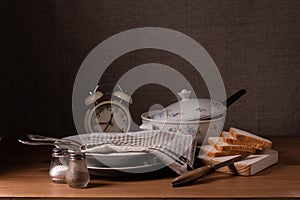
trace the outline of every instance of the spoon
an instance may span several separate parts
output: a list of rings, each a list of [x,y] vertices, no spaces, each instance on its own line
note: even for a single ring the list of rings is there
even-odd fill
[[[81,148],[82,145],[75,144],[69,143],[67,143],[63,141],[57,141],[52,143],[50,142],[43,142],[31,141],[27,141],[21,140],[19,139],[18,141],[23,144],[27,145],[38,146],[44,146],[61,145],[72,146],[77,148]]]
[[[44,142],[42,141],[46,142],[47,141],[52,142],[50,141],[56,142],[60,142],[64,144],[73,144],[79,146],[83,145],[79,142],[74,140],[68,139],[63,139],[51,137],[43,136],[44,135],[30,134],[25,135],[30,139],[34,141],[39,141]]]
[[[109,142],[102,143],[96,144],[95,143],[81,144],[69,143],[63,140],[52,142],[47,142],[31,141],[27,141],[21,140],[19,139],[18,141],[23,144],[27,145],[36,146],[53,146],[51,145],[57,146],[71,146],[74,148],[70,148],[68,147],[68,149],[74,151],[89,152],[99,148],[102,146],[108,144],[112,144]]]

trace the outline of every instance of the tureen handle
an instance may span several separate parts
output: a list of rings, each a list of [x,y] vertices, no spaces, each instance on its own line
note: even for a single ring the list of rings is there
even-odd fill
[[[153,130],[153,128],[152,124],[143,124],[139,126],[140,129],[147,130]]]
[[[177,93],[181,98],[183,101],[186,100],[190,99],[191,91],[192,90],[183,89],[178,93]]]

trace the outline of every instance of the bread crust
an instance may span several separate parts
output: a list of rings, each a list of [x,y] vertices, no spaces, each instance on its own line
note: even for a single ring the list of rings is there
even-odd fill
[[[205,146],[201,146],[200,148],[204,153],[210,157],[216,157],[227,156],[238,155],[243,153],[245,152],[233,151],[219,151],[215,149],[212,145],[207,145],[208,146],[210,147],[205,147],[206,145],[203,145]]]
[[[222,144],[219,143],[214,141],[212,137],[210,138],[208,138],[209,145],[210,143],[216,150],[221,151],[231,151],[248,152],[255,153],[256,151],[256,149],[255,148],[243,145],[237,145],[229,144],[225,142]],[[222,139],[223,142],[223,138],[219,138]]]
[[[233,135],[228,132],[224,132],[223,130],[222,135],[223,141],[230,144],[239,145],[244,145],[252,147],[257,149],[260,150],[264,149],[264,146],[263,145],[258,143],[252,142],[246,140],[240,139],[236,139]],[[235,138],[228,138],[227,133],[231,135],[233,137]]]
[[[272,143],[272,142],[266,139],[260,137],[256,135],[255,136],[260,138],[256,138],[248,136],[238,133],[239,129],[234,128],[230,128],[229,132],[232,136],[238,140],[242,141],[246,141],[252,144],[256,144],[254,145],[259,149],[271,149],[273,144]],[[248,133],[254,135],[254,134],[247,132]]]

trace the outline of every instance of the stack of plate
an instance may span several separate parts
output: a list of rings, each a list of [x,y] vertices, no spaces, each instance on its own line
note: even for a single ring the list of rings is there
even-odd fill
[[[161,169],[165,166],[157,157],[149,153],[143,152],[120,152],[122,153],[116,152],[118,153],[86,153],[86,159],[88,168],[90,173],[94,175],[107,176],[114,176],[126,174],[131,173],[143,173],[152,172]],[[89,143],[90,134],[84,134],[80,135],[76,135],[62,138],[75,141],[86,144]]]

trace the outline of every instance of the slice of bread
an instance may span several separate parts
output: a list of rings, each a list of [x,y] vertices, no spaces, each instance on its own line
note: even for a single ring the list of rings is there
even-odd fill
[[[253,134],[246,131],[231,127],[229,131],[232,136],[238,140],[242,140],[246,141],[250,143],[256,144],[261,149],[271,149],[272,147],[272,142],[269,140]]]
[[[212,145],[202,145],[200,148],[202,154],[208,155],[210,157],[217,157],[226,156],[237,155],[241,154],[241,152],[235,151],[219,151],[215,149]]]
[[[263,148],[264,147],[260,144],[252,142],[245,140],[237,139],[230,134],[229,132],[225,131],[223,131],[222,134],[223,141],[229,144],[240,145],[244,145],[256,148],[257,149],[262,150]]]
[[[221,151],[231,151],[248,152],[255,153],[256,151],[257,150],[253,147],[251,147],[244,145],[239,145],[229,144],[225,142],[224,142],[222,137],[209,137],[208,139],[208,143],[212,145],[216,150]]]

